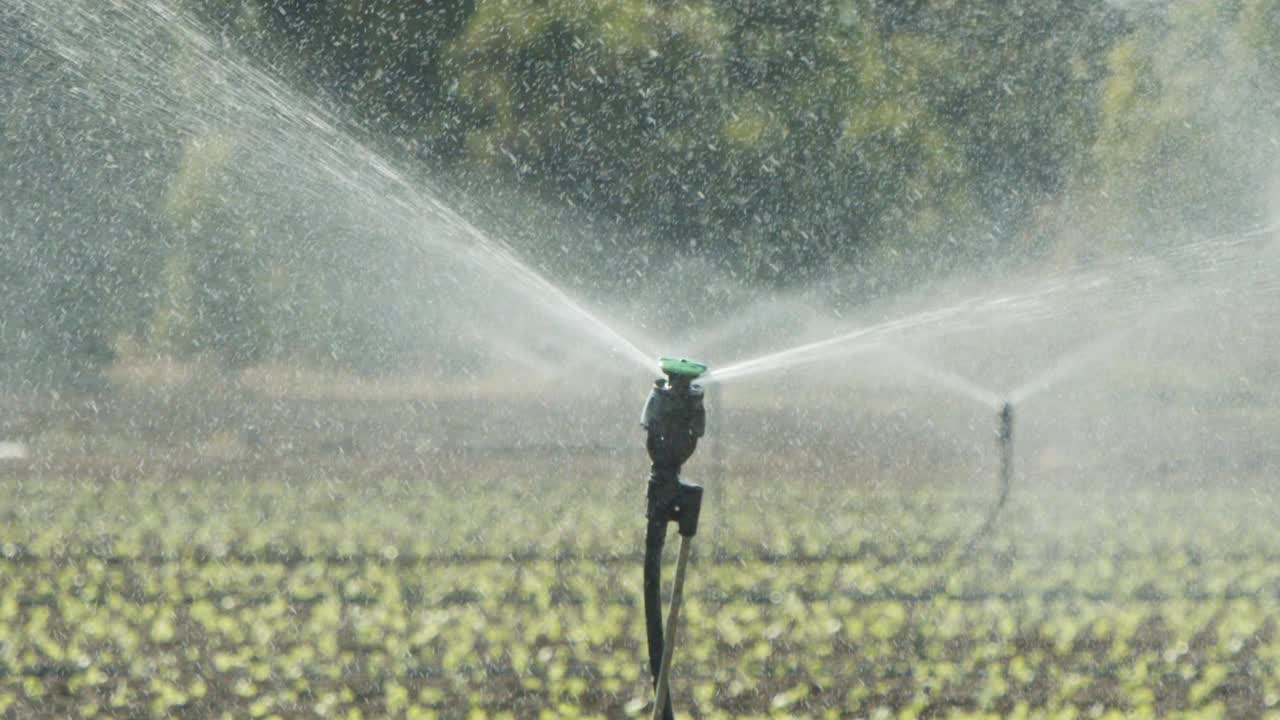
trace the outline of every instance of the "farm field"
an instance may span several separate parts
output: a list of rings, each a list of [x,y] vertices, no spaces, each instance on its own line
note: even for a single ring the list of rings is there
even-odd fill
[[[495,716],[642,715],[646,695],[638,555],[598,527],[508,555],[497,539],[437,548],[414,545],[411,512],[379,524],[373,516],[344,523],[342,532],[362,539],[350,544],[312,532],[324,503],[308,506],[298,521],[278,509],[260,520],[227,510],[271,501],[150,485],[75,502],[81,486],[67,481],[64,511],[35,527],[6,522],[0,611],[3,615],[3,703],[15,716],[180,715],[189,717],[334,715]],[[946,536],[855,539],[781,526],[703,550],[693,559],[675,701],[698,716],[948,715],[957,713],[1166,715],[1179,711],[1258,715],[1278,700],[1280,641],[1276,631],[1280,565],[1266,540],[1270,532],[1222,527],[1155,535],[1146,547],[1093,545],[1085,554],[998,537],[991,550],[966,558],[945,545]],[[432,525],[468,508],[441,508],[437,498],[404,496],[402,502],[435,505],[421,521]],[[910,526],[925,506],[865,509]],[[77,541],[79,521],[95,512],[118,513],[110,523],[89,521],[88,542]],[[1203,496],[1216,511],[1247,518],[1247,508]],[[210,524],[183,532],[178,527],[201,513]],[[475,519],[459,527],[464,536],[480,532]]]
[[[187,418],[169,396],[170,422],[144,428],[126,418],[156,418],[155,397],[122,393],[93,413],[61,412],[33,434],[31,460],[0,466],[0,708],[11,717],[644,717],[649,696],[640,605],[644,454],[631,428],[591,443],[576,435],[558,445],[535,435],[502,447],[446,399],[430,407],[454,424],[415,435],[412,420],[375,403],[327,400],[323,412],[293,397],[216,406]],[[1280,506],[1263,479],[1236,473],[1219,485],[1194,481],[1197,465],[1125,482],[1060,467],[1047,450],[1030,459],[992,533],[967,554],[962,549],[995,498],[987,434],[968,445],[934,418],[936,445],[920,447],[906,409],[863,420],[862,438],[888,447],[911,440],[915,452],[875,456],[858,443],[838,445],[827,415],[786,416],[760,405],[727,404],[740,437],[712,438],[686,470],[710,492],[690,569],[673,683],[678,715],[696,717],[1263,717],[1280,704]],[[283,419],[272,425],[248,416],[269,406]]]
[[[692,552],[669,531],[663,592],[691,556],[669,689],[679,720],[1280,718],[1280,0],[913,2],[398,0],[0,0],[0,589],[0,719],[242,719],[622,720],[652,717],[656,518],[701,512]]]

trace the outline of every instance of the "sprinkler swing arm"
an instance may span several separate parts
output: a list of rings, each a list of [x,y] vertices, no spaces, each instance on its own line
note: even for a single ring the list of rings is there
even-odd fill
[[[703,390],[692,382],[708,369],[704,364],[680,358],[662,358],[658,363],[667,377],[656,379],[646,402],[641,420],[646,433],[646,447],[652,463],[646,497],[646,529],[643,589],[650,666],[655,685],[654,720],[672,720],[674,716],[670,702],[669,677],[686,569],[692,538],[697,532],[703,490],[701,486],[684,482],[679,478],[680,469],[692,454],[705,431],[706,421]],[[661,556],[669,522],[677,522],[681,540],[664,643],[660,596]]]

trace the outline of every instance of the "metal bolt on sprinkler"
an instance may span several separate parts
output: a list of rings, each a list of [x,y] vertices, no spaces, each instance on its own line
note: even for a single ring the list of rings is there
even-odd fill
[[[669,688],[669,677],[686,569],[692,538],[696,533],[703,491],[702,486],[683,482],[679,476],[681,467],[691,456],[705,431],[706,421],[703,389],[692,382],[708,370],[705,364],[682,358],[659,358],[659,365],[666,378],[656,379],[644,407],[642,423],[647,435],[646,447],[652,463],[647,491],[646,531],[643,587],[650,665],[655,685],[654,720],[673,720]],[[666,627],[667,634],[665,646],[660,600],[661,556],[669,522],[677,522],[681,539]]]

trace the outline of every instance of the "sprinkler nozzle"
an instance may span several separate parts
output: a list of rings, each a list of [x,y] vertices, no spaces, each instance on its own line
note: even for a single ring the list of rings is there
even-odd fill
[[[659,359],[659,365],[662,372],[667,375],[669,385],[674,389],[678,388],[686,392],[694,380],[706,372],[708,368],[706,364],[684,358],[663,357]]]
[[[662,371],[669,376],[678,376],[687,377],[691,380],[705,373],[708,368],[706,364],[684,358],[663,357],[659,359],[659,364]]]

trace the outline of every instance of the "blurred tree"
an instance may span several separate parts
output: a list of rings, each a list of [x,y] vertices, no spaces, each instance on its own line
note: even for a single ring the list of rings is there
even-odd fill
[[[1005,253],[1037,209],[1057,200],[1069,176],[1079,171],[1100,125],[1093,90],[1106,70],[1106,48],[1124,27],[1119,10],[1103,0],[1021,0],[1011,3],[713,0],[669,6],[648,0],[602,2],[487,0],[421,5],[403,0],[356,0],[328,5],[282,0],[205,0],[231,27],[254,5],[255,24],[304,61],[308,76],[405,141],[484,185],[494,182],[496,172],[596,216],[624,225],[662,250],[702,254],[733,271],[785,285],[803,283],[835,268],[881,268],[872,283],[909,275],[907,269],[946,269],[959,257],[989,259]]]
[[[735,257],[730,266],[785,285],[803,282],[828,271],[832,262],[860,260],[871,251],[879,264],[910,256],[947,268],[971,237],[981,240],[968,254],[985,259],[1008,246],[987,238],[1007,238],[1032,208],[1058,192],[1095,130],[1094,113],[1086,98],[1102,70],[1091,55],[1104,47],[1116,16],[1104,3],[1019,2],[998,11],[986,3],[770,2],[723,1],[682,6],[681,13],[662,12],[650,2],[539,4],[494,0],[480,3],[455,47],[470,162],[503,166],[583,205],[628,219],[667,239],[667,247]]]
[[[189,0],[209,19],[233,35],[278,72],[347,107],[358,122],[381,133],[395,136],[438,163],[458,157],[462,146],[461,113],[451,92],[448,46],[472,12],[473,0],[423,3],[415,0],[346,0],[342,2],[315,2],[311,0]]]
[[[1107,73],[1099,98],[1102,125],[1079,186],[1097,208],[1091,216],[1095,234],[1125,246],[1173,241],[1190,236],[1227,232],[1261,224],[1273,210],[1277,162],[1280,158],[1280,124],[1274,111],[1280,98],[1276,61],[1276,2],[1221,3],[1197,0],[1172,5],[1147,19],[1107,52]]]
[[[532,4],[507,0],[482,0],[449,51],[466,130],[465,147],[469,162],[502,166],[520,178],[547,185],[551,194],[632,223],[646,223],[655,233],[683,238],[706,220],[706,199],[696,191],[715,170],[714,130],[719,119],[718,100],[723,85],[724,25],[707,3],[687,3],[664,9],[638,0],[586,3],[567,1]]]
[[[227,167],[237,153],[233,137],[213,132],[191,138],[185,145],[179,167],[166,195],[165,207],[176,232],[165,267],[165,306],[157,317],[153,338],[173,351],[188,354],[211,353],[231,365],[243,365],[263,357],[270,346],[263,291],[268,255],[257,244],[259,230],[251,214],[257,205],[242,196]]]

